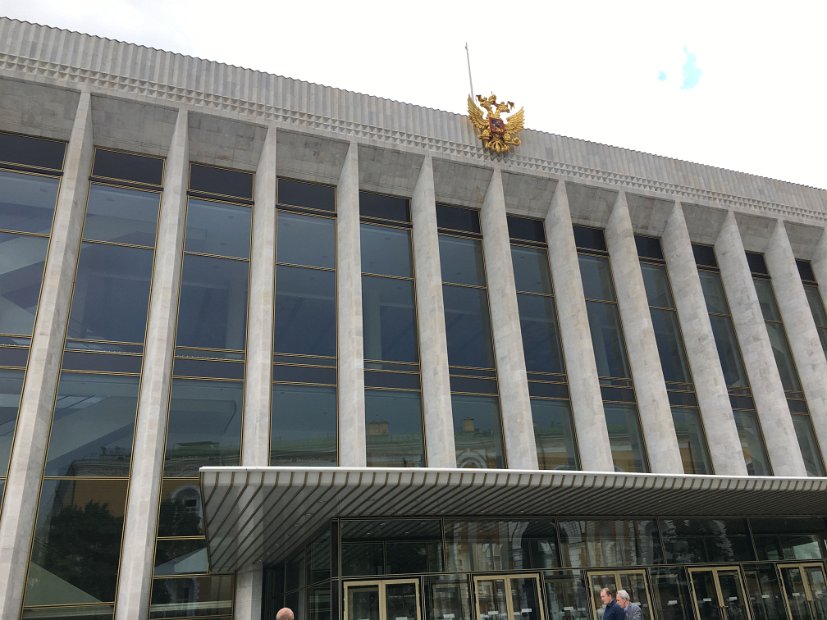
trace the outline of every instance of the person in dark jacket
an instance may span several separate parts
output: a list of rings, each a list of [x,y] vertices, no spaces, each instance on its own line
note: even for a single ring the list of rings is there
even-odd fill
[[[625,610],[616,602],[614,593],[609,587],[604,587],[600,592],[600,597],[605,606],[602,620],[625,620]]]

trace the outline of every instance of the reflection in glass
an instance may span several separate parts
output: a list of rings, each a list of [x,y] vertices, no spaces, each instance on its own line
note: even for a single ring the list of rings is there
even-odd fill
[[[672,407],[672,416],[682,461],[684,474],[708,474],[712,473],[706,442],[698,410],[694,408],[684,407]]]
[[[793,415],[792,418],[798,443],[803,457],[806,470],[808,476],[824,476],[824,469],[819,452],[819,448],[816,439],[811,420],[808,415]]]
[[[659,534],[656,522],[651,520],[578,520],[576,521],[560,521],[558,525],[559,530],[563,565],[573,567],[599,567],[656,564],[661,562],[661,551]]]
[[[88,243],[84,243],[81,249],[68,328],[68,337],[88,339],[143,343],[145,332],[153,256],[152,250]]]
[[[710,315],[710,321],[723,374],[728,388],[748,388],[749,384],[731,318],[727,316]]]
[[[749,475],[755,475],[760,476],[771,475],[771,470],[756,412],[744,410],[733,411],[743,453]]]
[[[750,520],[754,543],[760,560],[778,561],[789,560],[817,560],[822,558],[823,554],[821,541],[825,539],[825,522],[823,518],[766,518]]]
[[[5,477],[7,473],[12,443],[14,436],[19,405],[23,384],[23,371],[1,369],[0,374],[0,478]]]
[[[281,210],[277,214],[278,231],[277,248],[277,262],[308,266],[331,268],[335,267],[335,220],[328,218],[297,214]]]
[[[448,560],[448,571],[453,572],[475,571],[480,572],[552,568],[559,567],[556,530],[554,522],[550,520],[466,521],[445,520],[446,555]]]
[[[245,259],[250,257],[250,240],[251,208],[242,206],[190,198],[187,209],[185,251]]]
[[[564,368],[553,298],[549,297],[526,294],[518,294],[517,298],[526,368],[529,372],[545,372],[564,373]]]
[[[425,461],[420,396],[419,392],[391,390],[365,390],[365,410],[367,467],[425,467]]]
[[[631,377],[631,373],[626,356],[620,319],[616,305],[596,302],[587,302],[587,310],[592,341],[599,377]]]
[[[827,353],[827,315],[817,286],[805,284],[804,286],[810,308],[816,325],[823,350]]]
[[[749,597],[753,620],[772,620],[785,617],[786,613],[782,594],[775,566],[771,564],[755,564],[743,566],[747,592]]]
[[[37,306],[48,243],[47,238],[0,233],[0,333],[27,335],[31,335]]]
[[[505,468],[503,452],[499,404],[496,397],[453,394],[451,399],[453,416],[457,466],[461,468]]]
[[[578,469],[577,452],[572,424],[570,407],[568,401],[539,399],[533,398],[531,402],[531,406],[539,468],[545,470],[571,470]]]
[[[364,276],[362,282],[364,357],[372,360],[418,362],[418,350],[413,281],[378,277]]]
[[[138,377],[126,376],[79,374],[64,372],[61,377],[56,400],[46,464],[45,474],[56,476],[92,476],[96,477],[127,476],[129,472],[138,395]]]
[[[199,479],[186,480],[174,479],[163,480],[158,525],[158,536],[162,537],[173,536],[199,536],[204,534],[204,528],[200,486]]]
[[[234,585],[234,575],[211,575],[199,577],[155,579],[153,583],[150,607],[150,618],[167,618],[173,616],[177,617],[202,616],[231,616],[233,607]]]
[[[0,171],[0,229],[45,234],[50,232],[59,183],[58,179],[38,175]]]
[[[663,308],[674,308],[674,304],[665,267],[662,265],[645,262],[641,262],[641,267],[648,304],[651,306]]]
[[[477,239],[462,238],[439,234],[439,247],[442,278],[443,282],[481,286],[485,286],[485,276],[483,262],[481,241]]]
[[[783,323],[766,323],[768,333],[774,356],[785,392],[792,391],[800,391],[801,387],[798,375],[793,361],[792,354],[784,329]]]
[[[666,553],[666,562],[670,564],[715,563],[747,561],[751,561],[755,559],[749,538],[746,523],[743,519],[667,519],[661,521],[661,534]]]
[[[753,280],[760,307],[765,321],[772,321],[781,322],[782,320],[779,309],[776,303],[770,280],[766,278],[754,277]]]
[[[410,249],[410,232],[407,230],[362,223],[361,228],[361,268],[363,273],[405,277],[413,277],[412,261]]]
[[[685,570],[679,567],[661,568],[654,568],[649,569],[652,579],[652,584],[655,594],[653,607],[658,608],[660,618],[664,620],[690,620],[693,616],[689,589]]]
[[[164,540],[157,540],[156,547],[154,571],[154,576],[165,576],[179,574],[205,573],[209,571],[206,543],[205,539],[182,539]]]
[[[279,353],[332,356],[336,356],[336,285],[334,272],[282,266],[277,266],[276,273],[275,339],[275,351]]]
[[[615,296],[610,269],[607,257],[582,254],[578,257],[585,298],[589,300],[615,301]]]
[[[199,476],[199,467],[206,466],[237,465],[239,461],[242,417],[242,399],[243,385],[237,382],[221,381],[206,381],[175,379],[171,391],[164,472],[165,476],[186,477]]]
[[[648,468],[645,459],[642,439],[638,419],[637,411],[634,405],[627,405],[612,403],[604,403],[604,408],[615,471],[628,472],[647,472]]]
[[[721,279],[720,274],[716,272],[701,269],[698,272],[701,283],[707,309],[710,314],[718,314],[729,315],[730,312]]]
[[[90,187],[83,233],[84,240],[94,240],[153,247],[155,243],[156,229],[160,200],[160,193],[121,188],[92,183]]]
[[[91,481],[46,479],[43,483],[28,574],[24,605],[45,605],[108,602],[114,601],[127,488],[127,480]]]
[[[450,575],[442,576],[425,577],[425,595],[426,617],[436,620],[447,620],[453,618],[472,618],[470,603],[471,599],[466,575]]]
[[[336,391],[335,387],[326,387],[303,385],[279,385],[273,385],[271,427],[270,465],[333,466],[337,464],[337,414]]]
[[[449,364],[453,366],[466,366],[478,368],[494,368],[493,347],[491,337],[487,292],[483,289],[478,289],[444,285],[443,289]]]
[[[545,294],[552,294],[548,257],[545,249],[511,245],[511,253],[515,279],[516,290],[520,292],[529,292]]]
[[[691,383],[692,379],[682,342],[677,313],[673,311],[654,308],[650,308],[651,316],[658,350],[665,381]]]
[[[179,310],[177,345],[184,346],[237,350],[245,349],[248,281],[248,263],[211,257],[188,255],[184,259]]]

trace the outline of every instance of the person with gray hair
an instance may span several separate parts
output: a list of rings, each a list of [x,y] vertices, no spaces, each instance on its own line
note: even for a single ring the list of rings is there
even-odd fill
[[[279,610],[276,615],[276,620],[294,620],[294,613],[290,608],[284,607]]]
[[[617,591],[616,600],[619,606],[624,609],[626,620],[642,620],[642,610],[638,604],[631,602],[629,593],[625,590],[622,589]]]

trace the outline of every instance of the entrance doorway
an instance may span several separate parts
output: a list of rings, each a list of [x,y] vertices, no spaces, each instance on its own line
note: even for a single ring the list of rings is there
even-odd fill
[[[707,568],[692,568],[688,569],[691,593],[696,618],[700,620],[751,620],[748,600],[745,594],[744,579],[738,566],[722,566]]]
[[[825,576],[824,566],[820,563],[800,563],[778,565],[783,585],[785,600],[790,617],[794,620],[827,620],[827,580]]]
[[[421,620],[419,585],[419,579],[395,579],[391,580],[352,581],[344,582],[344,620]]]
[[[516,574],[516,575],[477,576],[473,577],[476,615],[477,620],[541,620],[545,617],[542,606],[541,583],[539,575]]]
[[[603,604],[600,598],[600,592],[605,586],[615,591],[623,589],[629,593],[631,601],[637,603],[641,608],[644,620],[652,618],[649,589],[645,570],[631,570],[590,571],[587,576],[593,602],[593,618],[597,619],[602,617],[602,610]]]

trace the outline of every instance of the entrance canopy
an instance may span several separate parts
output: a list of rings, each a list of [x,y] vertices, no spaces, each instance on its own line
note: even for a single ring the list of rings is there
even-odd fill
[[[740,477],[548,471],[382,468],[218,467],[201,468],[201,483],[211,571],[230,572],[261,562],[269,563],[285,559],[330,519],[337,517],[383,518],[405,517],[526,518],[573,516],[630,518],[637,517],[827,516],[827,478]]]

